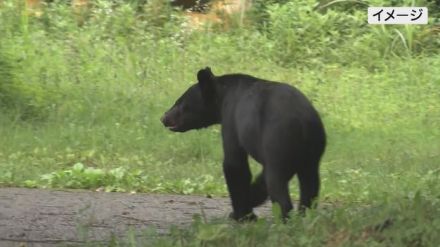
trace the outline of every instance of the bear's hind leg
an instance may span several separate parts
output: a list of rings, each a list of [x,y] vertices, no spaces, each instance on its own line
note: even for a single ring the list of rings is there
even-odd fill
[[[319,194],[320,186],[320,182],[318,165],[315,161],[315,163],[308,164],[305,169],[299,172],[298,175],[300,190],[300,204],[299,209],[302,213],[306,208],[310,208],[313,204],[314,200],[316,200]]]
[[[250,199],[251,207],[253,208],[258,206],[262,204],[268,199],[268,195],[267,188],[264,177],[264,171],[258,175],[255,180],[251,185],[250,192]]]
[[[287,175],[279,169],[277,169],[279,166],[275,164],[267,164],[267,167],[265,167],[265,179],[268,193],[272,202],[274,203],[278,203],[281,208],[281,215],[283,219],[288,218],[288,214],[293,208],[293,207],[289,193],[289,188],[288,186],[290,178],[295,174]]]

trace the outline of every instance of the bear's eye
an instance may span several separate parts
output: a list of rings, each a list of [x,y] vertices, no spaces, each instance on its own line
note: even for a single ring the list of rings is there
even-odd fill
[[[189,109],[189,108],[188,104],[184,103],[183,102],[180,106],[180,109],[183,111],[188,111]]]

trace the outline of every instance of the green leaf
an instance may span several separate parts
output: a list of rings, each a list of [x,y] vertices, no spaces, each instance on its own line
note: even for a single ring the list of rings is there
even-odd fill
[[[81,163],[77,163],[73,165],[73,170],[76,172],[82,172],[84,169],[84,165]]]

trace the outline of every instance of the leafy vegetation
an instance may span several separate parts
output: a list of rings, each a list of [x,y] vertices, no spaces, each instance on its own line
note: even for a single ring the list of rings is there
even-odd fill
[[[221,166],[222,153],[218,127],[181,134],[171,133],[160,124],[159,117],[195,79],[196,70],[209,65],[216,74],[240,72],[267,79],[290,82],[310,97],[323,117],[329,138],[329,143],[322,165],[322,189],[320,202],[338,205],[328,210],[314,210],[305,218],[294,218],[288,225],[274,225],[263,220],[254,225],[232,226],[224,222],[214,223],[195,222],[193,227],[183,232],[177,231],[168,238],[158,240],[157,245],[241,245],[264,246],[277,241],[280,246],[319,246],[325,244],[332,246],[426,246],[438,244],[440,189],[438,185],[440,158],[440,38],[436,23],[437,12],[430,12],[430,24],[417,26],[374,26],[365,24],[367,3],[377,6],[395,6],[394,1],[376,0],[363,4],[353,1],[257,1],[244,23],[234,25],[228,30],[214,26],[205,30],[191,31],[183,14],[160,1],[149,1],[145,4],[96,0],[87,11],[77,12],[61,1],[54,1],[42,7],[41,15],[34,15],[17,1],[5,0],[0,3],[0,161],[0,186],[89,188],[94,190],[226,195]],[[383,221],[392,217],[394,224],[382,232],[370,231],[368,227]],[[431,1],[404,1],[401,5],[428,6],[435,10]],[[298,198],[296,180],[291,185],[293,198]],[[252,161],[252,170],[256,172],[261,168]]]
[[[355,205],[346,205],[342,207],[310,211],[305,217],[294,215],[287,224],[276,224],[272,221],[265,219],[260,219],[256,223],[241,225],[233,224],[221,220],[205,223],[202,216],[195,216],[194,221],[190,229],[180,229],[174,228],[171,232],[171,237],[157,237],[154,232],[150,233],[150,243],[138,243],[132,239],[128,241],[124,239],[114,241],[111,246],[243,246],[359,246],[437,246],[440,240],[438,233],[440,226],[440,221],[432,219],[432,215],[439,215],[439,201],[433,202],[432,198],[425,198],[420,194],[416,194],[411,197],[403,198],[372,207],[366,207],[360,208]]]

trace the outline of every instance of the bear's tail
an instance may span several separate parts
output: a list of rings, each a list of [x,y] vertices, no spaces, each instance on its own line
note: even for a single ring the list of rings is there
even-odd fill
[[[251,193],[251,207],[253,208],[258,206],[264,203],[268,198],[268,193],[266,188],[266,184],[264,178],[264,174],[260,173],[251,185],[250,191]]]

